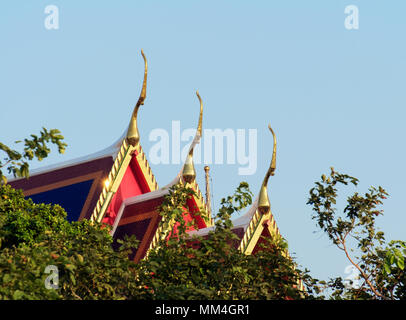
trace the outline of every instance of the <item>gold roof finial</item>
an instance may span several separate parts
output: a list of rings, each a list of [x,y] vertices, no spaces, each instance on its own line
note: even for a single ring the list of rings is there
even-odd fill
[[[200,111],[198,125],[195,137],[194,138],[190,147],[183,169],[182,174],[183,180],[189,183],[193,182],[196,176],[196,172],[194,167],[193,158],[193,153],[195,145],[200,142],[200,139],[202,135],[202,126],[203,108],[203,104],[200,96],[198,91],[196,91],[196,94],[199,100],[200,104]]]
[[[276,145],[277,145],[275,133],[274,132],[270,125],[268,125],[268,127],[271,132],[273,136],[273,150],[271,163],[269,168],[266,174],[260,190],[258,202],[258,209],[261,214],[265,214],[269,212],[270,210],[270,203],[267,191],[267,186],[269,178],[272,174],[273,177],[276,167]]]
[[[147,62],[146,58],[142,49],[141,48],[141,53],[144,60],[144,64],[145,66],[143,83],[142,88],[139,99],[138,100],[134,109],[128,129],[126,137],[127,141],[130,145],[134,146],[138,143],[140,138],[137,125],[137,115],[140,105],[144,105],[144,101],[146,97],[147,75]]]

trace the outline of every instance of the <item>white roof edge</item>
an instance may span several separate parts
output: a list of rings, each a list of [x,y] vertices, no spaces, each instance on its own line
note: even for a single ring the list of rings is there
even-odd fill
[[[258,196],[254,201],[253,203],[246,213],[240,217],[232,221],[233,224],[232,229],[239,228],[244,228],[244,232],[245,232],[251,220],[257,209],[258,203]],[[192,236],[194,235],[201,236],[207,235],[210,231],[214,231],[215,230],[215,226],[211,226],[211,227],[204,228],[199,230],[194,230],[187,233]]]
[[[121,206],[126,206],[145,201],[155,199],[167,194],[170,191],[167,189],[162,189],[164,188],[142,194],[128,198],[124,200]]]
[[[75,165],[81,164],[90,161],[106,157],[107,156],[111,156],[114,158],[118,152],[121,145],[122,141],[125,137],[125,132],[116,142],[115,142],[110,146],[100,151],[84,156],[65,161],[42,167],[36,169],[30,170],[30,177],[48,172],[57,169],[61,169]],[[19,180],[24,178],[7,177],[9,182]]]
[[[234,221],[233,220],[233,224],[235,227],[240,226],[245,226],[245,228],[246,228],[254,215],[258,207],[258,196],[254,201],[251,206],[246,213],[238,218]]]
[[[118,226],[119,221],[120,221],[125,208],[130,205],[137,203],[154,199],[161,197],[167,194],[170,191],[167,189],[159,189],[154,191],[139,195],[128,198],[123,201],[121,205],[117,215],[114,221],[113,227],[110,234],[113,236]]]

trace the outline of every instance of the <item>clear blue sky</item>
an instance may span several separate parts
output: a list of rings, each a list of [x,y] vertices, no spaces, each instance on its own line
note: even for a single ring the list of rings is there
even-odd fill
[[[348,263],[342,252],[332,246],[310,218],[311,208],[306,205],[308,191],[316,180],[333,165],[338,171],[358,177],[361,182],[357,190],[363,193],[372,185],[385,187],[391,195],[385,204],[385,216],[376,221],[390,239],[405,239],[406,216],[404,203],[406,188],[404,139],[406,135],[405,119],[406,29],[406,1],[345,0],[249,1],[33,1],[4,0],[0,2],[0,141],[8,143],[38,131],[42,126],[61,129],[69,146],[65,155],[56,155],[32,167],[38,167],[83,156],[108,147],[124,132],[134,105],[139,95],[143,72],[143,64],[139,49],[144,48],[149,64],[148,99],[138,115],[142,146],[147,153],[154,143],[147,138],[152,129],[161,128],[170,132],[172,120],[181,120],[181,130],[196,126],[198,107],[195,90],[199,90],[204,102],[204,128],[258,129],[258,168],[254,175],[238,176],[238,165],[211,165],[215,209],[219,207],[220,198],[231,193],[242,179],[247,181],[256,195],[269,164],[272,141],[267,126],[270,121],[278,137],[278,164],[276,174],[269,182],[269,193],[275,218],[297,261],[319,278],[342,275]],[[181,165],[151,165],[160,186],[167,184],[179,171]],[[344,26],[344,8],[351,3],[359,7],[359,30],[347,30]],[[45,7],[52,4],[59,8],[59,30],[48,30],[44,27]],[[199,183],[203,189],[203,164],[197,167]]]

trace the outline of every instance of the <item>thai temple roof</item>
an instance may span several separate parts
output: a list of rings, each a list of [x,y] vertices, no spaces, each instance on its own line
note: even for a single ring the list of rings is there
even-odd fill
[[[147,88],[147,61],[143,52],[141,51],[144,62],[144,77],[140,96],[134,108],[129,125],[124,134],[111,146],[97,153],[32,171],[29,179],[12,179],[8,182],[14,187],[22,189],[26,197],[32,198],[34,202],[42,202],[59,204],[66,209],[69,222],[84,219],[107,223],[112,226],[111,234],[115,240],[134,234],[140,242],[140,246],[131,258],[138,261],[147,255],[148,251],[156,245],[158,240],[165,231],[159,224],[162,218],[157,210],[172,186],[180,183],[192,188],[196,194],[187,205],[188,214],[184,219],[194,219],[197,223],[197,229],[189,230],[190,235],[206,235],[215,228],[212,217],[208,215],[207,219],[194,215],[196,208],[203,208],[206,213],[207,204],[196,181],[196,172],[193,161],[193,152],[202,135],[203,103],[198,91],[196,94],[200,104],[200,110],[196,134],[183,165],[172,181],[163,187],[159,188],[145,154],[142,149],[137,124],[138,111],[145,101]],[[261,240],[261,236],[272,237],[280,233],[272,214],[267,191],[268,178],[274,174],[276,166],[276,137],[270,125],[269,127],[274,139],[273,151],[271,165],[265,176],[259,194],[245,214],[233,220],[233,231],[241,238],[238,247],[245,254],[255,253]]]

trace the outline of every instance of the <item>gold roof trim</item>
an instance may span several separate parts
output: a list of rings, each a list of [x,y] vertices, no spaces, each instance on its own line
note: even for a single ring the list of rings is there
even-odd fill
[[[202,134],[203,105],[203,103],[198,91],[195,92],[199,100],[200,104],[200,110],[198,124],[196,133],[189,150],[187,157],[183,166],[181,172],[175,180],[169,185],[167,187],[177,184],[189,184],[196,194],[195,198],[197,206],[204,209],[207,214],[207,206],[204,198],[202,193],[199,188],[195,180],[196,174],[193,162],[193,154],[194,148],[200,141]],[[169,221],[166,225],[166,229],[164,226],[164,221],[162,220],[153,237],[149,247],[147,251],[146,258],[152,249],[156,248],[160,240],[165,237],[172,228],[174,221]],[[211,215],[206,222],[208,227],[213,225],[213,221]]]
[[[140,96],[135,106],[126,136],[122,141],[121,145],[107,179],[91,216],[89,220],[94,221],[101,222],[112,199],[119,186],[129,164],[132,158],[133,153],[137,151],[137,161],[143,173],[151,192],[158,189],[158,185],[139,142],[139,134],[137,126],[137,115],[139,107],[143,105],[146,97],[147,75],[147,61],[142,49],[141,51],[145,65],[143,83]]]
[[[198,91],[196,91],[196,94],[199,100],[200,104],[200,109],[198,125],[196,133],[191,145],[186,159],[182,170],[182,176],[183,180],[187,183],[191,183],[195,180],[196,176],[196,172],[194,167],[193,158],[193,154],[195,145],[199,143],[202,135],[202,127],[203,107],[203,103]]]
[[[130,123],[128,129],[126,137],[128,143],[133,146],[133,147],[139,143],[140,136],[139,133],[137,123],[137,117],[138,111],[140,106],[143,105],[146,97],[147,78],[148,68],[147,61],[145,56],[143,50],[141,50],[141,53],[144,60],[144,76],[143,83],[141,91],[140,96],[134,108]]]
[[[240,243],[239,248],[241,252],[247,254],[251,254],[265,227],[264,224],[268,219],[267,227],[271,235],[276,236],[280,236],[280,232],[278,227],[277,227],[275,219],[270,211],[264,215],[256,208],[254,214],[251,219],[242,239]]]
[[[268,220],[271,222],[268,226],[269,232],[274,235],[281,235],[272,214],[267,190],[267,186],[269,178],[274,175],[276,168],[276,149],[277,145],[276,136],[269,123],[268,127],[273,137],[273,149],[270,167],[269,168],[265,176],[257,199],[251,208],[255,211],[244,234],[240,244],[240,249],[243,253],[250,254],[254,248],[264,228],[264,222]]]
[[[149,254],[150,250],[156,249],[160,241],[166,238],[171,230],[172,230],[175,223],[174,220],[167,221],[165,217],[163,217],[156,231],[155,232],[145,256],[146,258]],[[195,198],[197,206],[204,209],[207,214],[207,208],[205,200],[202,193],[199,188],[197,183],[194,180],[190,185],[196,194]],[[205,221],[208,228],[213,225],[213,220],[211,216]],[[182,184],[183,182],[180,180],[178,183]]]
[[[200,104],[200,108],[198,124],[195,136],[190,147],[185,163],[182,170],[182,176],[183,182],[190,185],[196,193],[195,199],[199,208],[203,208],[207,213],[207,207],[206,202],[201,191],[200,190],[198,185],[195,179],[196,177],[196,172],[194,167],[193,158],[194,147],[200,142],[202,135],[203,108],[203,104],[202,100],[198,91],[196,91],[196,95],[198,98]],[[209,216],[206,222],[207,225],[210,226],[214,223],[211,216]]]
[[[119,185],[127,167],[131,159],[131,152],[135,149],[125,141],[127,139],[123,139],[121,146],[113,163],[113,165],[110,171],[107,179],[104,184],[103,188],[92,214],[90,218],[91,221],[101,222],[113,196],[115,192]]]
[[[140,144],[138,144],[136,148],[137,152],[137,160],[141,170],[145,178],[147,183],[150,190],[150,191],[154,191],[158,189],[159,188],[155,177],[148,162],[145,154]]]
[[[269,178],[271,175],[273,176],[276,169],[276,147],[277,143],[275,134],[269,123],[268,127],[271,132],[273,136],[273,150],[271,163],[269,168],[265,176],[260,190],[258,202],[258,209],[260,213],[265,214],[270,211],[270,203],[267,190],[267,186]]]
[[[276,136],[270,125],[267,125],[273,136],[273,152],[270,166],[264,178],[259,195],[257,199],[250,209],[255,211],[247,227],[239,246],[239,250],[243,253],[249,255],[251,254],[259,240],[264,229],[267,228],[269,232],[273,237],[277,238],[281,237],[280,231],[278,227],[271,211],[269,199],[267,191],[267,186],[270,176],[273,176],[276,169],[276,147],[277,145]],[[299,290],[304,291],[304,285],[302,280],[298,280],[298,286]],[[290,258],[290,254],[286,248],[285,255]]]

